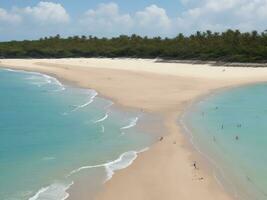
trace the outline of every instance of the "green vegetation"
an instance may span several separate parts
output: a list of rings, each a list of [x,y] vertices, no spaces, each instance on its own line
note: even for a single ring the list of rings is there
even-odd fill
[[[183,60],[187,59],[194,60],[204,60],[238,62],[267,62],[267,32],[259,33],[255,31],[248,33],[242,33],[238,31],[229,30],[222,33],[208,31],[204,32],[198,32],[190,36],[185,36],[181,34],[174,38],[166,38],[154,37],[156,38],[141,37],[136,35],[128,36],[123,35],[115,38],[101,38],[81,36],[77,36],[66,38],[62,38],[58,35],[54,37],[44,38],[32,41],[13,41],[0,43],[0,57],[5,58],[50,58],[83,57],[119,57],[158,58]]]

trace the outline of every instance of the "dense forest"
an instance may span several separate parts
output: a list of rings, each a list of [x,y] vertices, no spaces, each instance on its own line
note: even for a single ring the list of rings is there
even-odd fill
[[[267,31],[260,33],[256,31],[242,33],[237,30],[228,30],[221,33],[208,31],[204,32],[197,32],[189,36],[185,36],[181,34],[174,38],[165,38],[157,37],[151,38],[134,35],[130,36],[122,35],[118,37],[110,38],[100,38],[89,36],[75,36],[66,38],[62,38],[58,35],[51,37],[47,37],[31,41],[27,40],[23,41],[18,41],[0,42],[0,58],[56,58],[79,57],[120,57],[143,58],[158,58],[184,60],[201,60],[233,62],[267,62]]]

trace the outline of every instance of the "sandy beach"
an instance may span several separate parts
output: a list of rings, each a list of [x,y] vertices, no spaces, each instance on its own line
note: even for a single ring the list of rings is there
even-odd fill
[[[173,63],[156,62],[155,60],[135,59],[116,59],[79,58],[75,59],[0,59],[0,66],[5,67],[45,73],[55,76],[64,81],[68,81],[81,87],[94,89],[103,96],[112,100],[119,105],[131,108],[143,110],[150,113],[163,116],[165,132],[162,133],[163,139],[155,144],[147,151],[141,154],[131,166],[116,173],[112,179],[104,185],[104,190],[97,195],[97,200],[160,200],[164,199],[171,200],[190,200],[195,199],[202,200],[229,200],[235,198],[224,190],[216,180],[206,161],[198,152],[193,149],[178,123],[179,116],[183,114],[184,110],[200,97],[219,89],[253,83],[267,81],[267,68],[211,66],[207,64]],[[85,197],[71,197],[75,200],[80,200]],[[197,163],[198,171],[193,166],[193,162]]]

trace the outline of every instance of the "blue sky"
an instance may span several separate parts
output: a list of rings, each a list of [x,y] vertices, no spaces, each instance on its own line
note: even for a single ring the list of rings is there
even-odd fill
[[[86,11],[87,9],[96,7],[99,4],[104,3],[108,3],[113,2],[119,5],[121,9],[127,12],[133,12],[137,10],[140,10],[150,5],[155,4],[168,10],[170,14],[175,16],[178,12],[182,10],[183,8],[181,1],[177,0],[155,0],[138,0],[130,1],[120,0],[116,0],[110,1],[106,0],[100,1],[102,0],[81,0],[77,1],[73,0],[53,0],[49,2],[51,2],[58,3],[64,6],[68,12],[76,16]],[[30,6],[34,6],[40,2],[39,0],[1,0],[0,5],[0,7],[8,9],[12,8],[14,6],[23,7]]]
[[[0,0],[0,41],[12,40],[35,39],[42,37],[59,34],[65,37],[72,35],[93,35],[101,37],[110,37],[122,34],[137,34],[151,36],[164,36],[171,37],[175,36],[179,33],[190,34],[198,30],[202,31],[206,30],[219,31],[223,31],[229,28],[245,31],[257,30],[260,31],[267,29],[267,0],[153,0],[137,0],[133,1],[117,0],[110,1],[108,0],[53,0],[45,0],[41,1],[37,0]]]

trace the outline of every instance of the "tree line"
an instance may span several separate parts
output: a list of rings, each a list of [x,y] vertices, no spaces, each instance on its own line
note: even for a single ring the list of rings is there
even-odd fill
[[[108,57],[112,58],[119,57],[142,58],[155,58],[185,60],[219,61],[228,62],[267,62],[267,31],[259,33],[257,31],[247,32],[241,32],[237,30],[228,30],[222,33],[209,31],[200,32],[187,36],[180,34],[173,38],[166,38],[156,37],[150,38],[146,36],[142,37],[134,34],[130,36],[122,35],[118,37],[108,38],[99,38],[91,36],[75,36],[66,38],[62,38],[58,35],[51,37],[40,38],[39,40],[30,40],[18,41],[0,42],[0,58],[48,58],[103,57]]]

